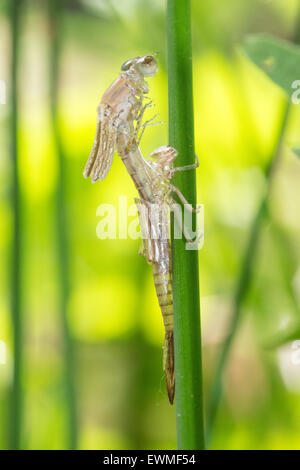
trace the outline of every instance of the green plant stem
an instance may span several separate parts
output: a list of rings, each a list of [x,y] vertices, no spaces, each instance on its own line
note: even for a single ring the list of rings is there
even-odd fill
[[[12,42],[11,57],[11,140],[12,174],[11,201],[13,219],[12,240],[11,279],[11,306],[13,337],[14,361],[11,400],[10,431],[10,449],[20,449],[21,443],[22,411],[22,372],[23,368],[22,351],[23,330],[21,310],[21,270],[22,266],[21,261],[22,229],[20,217],[21,213],[20,207],[21,203],[20,187],[19,182],[19,160],[18,137],[18,79],[17,75],[18,69],[19,47],[19,31],[21,0],[12,0],[10,7],[11,35]]]
[[[56,207],[55,211],[56,217],[58,259],[58,275],[60,303],[60,307],[64,345],[64,380],[66,392],[66,403],[68,419],[68,449],[77,449],[77,424],[76,401],[75,382],[74,351],[73,342],[68,321],[67,311],[67,307],[70,291],[69,249],[66,228],[67,224],[66,193],[65,183],[66,179],[65,162],[59,126],[58,111],[59,69],[61,46],[61,33],[60,22],[63,9],[63,2],[59,0],[49,0],[50,23],[51,33],[50,93],[53,130],[55,146],[57,151],[58,159],[58,167],[59,171],[56,195]]]
[[[286,131],[290,110],[290,102],[287,102],[284,107],[279,132],[274,151],[272,153],[273,156],[266,170],[267,186],[266,194],[260,204],[258,210],[251,226],[250,233],[235,292],[233,302],[233,312],[228,329],[228,334],[224,341],[211,390],[210,395],[210,400],[208,408],[207,435],[207,442],[210,443],[217,414],[218,406],[222,396],[222,380],[229,354],[237,329],[241,316],[242,306],[250,285],[252,275],[252,271],[259,242],[259,238],[270,195],[275,174],[279,163],[283,139]]]
[[[176,409],[178,445],[179,449],[203,449],[205,445],[204,440],[202,365],[201,343],[198,251],[186,251],[186,240],[176,240],[172,239],[173,279],[175,345]],[[179,154],[176,165],[183,166],[195,162],[192,69],[192,59],[190,13],[190,0],[167,0],[167,41],[168,63],[169,109],[169,140],[171,145],[176,148]],[[192,205],[196,206],[196,184],[195,171],[180,172],[176,176],[175,183]]]

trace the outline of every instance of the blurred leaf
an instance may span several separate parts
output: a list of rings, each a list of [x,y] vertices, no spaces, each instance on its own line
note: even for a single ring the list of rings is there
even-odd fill
[[[300,148],[291,148],[292,152],[299,158],[300,158]]]
[[[289,95],[291,94],[293,82],[300,78],[300,48],[286,41],[264,34],[256,34],[254,35],[248,36],[242,45],[244,51],[252,62],[254,62],[268,77],[285,91]]]
[[[265,346],[268,349],[274,349],[282,346],[292,341],[299,340],[300,338],[300,324],[296,324],[292,327],[288,328],[276,334],[270,339],[266,341]]]

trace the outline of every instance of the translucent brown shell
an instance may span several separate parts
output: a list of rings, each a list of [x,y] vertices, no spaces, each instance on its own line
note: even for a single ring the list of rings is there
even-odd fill
[[[86,178],[90,176],[93,183],[98,180],[102,181],[106,176],[112,164],[116,143],[116,132],[111,124],[111,117],[101,113],[97,123],[95,138],[88,160],[84,169],[83,175]]]

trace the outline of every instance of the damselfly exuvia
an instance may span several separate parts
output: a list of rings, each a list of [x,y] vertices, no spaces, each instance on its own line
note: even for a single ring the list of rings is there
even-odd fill
[[[178,213],[178,205],[174,204],[172,193],[176,194],[190,211],[197,212],[185,199],[179,190],[170,183],[176,171],[190,170],[198,167],[199,162],[187,166],[174,168],[173,164],[178,152],[172,146],[163,146],[152,153],[149,160],[144,159],[139,146],[139,142],[145,128],[153,123],[154,118],[142,124],[144,111],[153,105],[147,96],[149,89],[144,77],[153,77],[157,71],[157,63],[153,56],[136,57],[124,63],[121,69],[121,74],[106,91],[97,109],[98,116],[95,140],[88,160],[84,170],[84,177],[91,177],[92,182],[104,179],[110,169],[114,153],[116,149],[133,181],[140,197],[136,200],[143,239],[143,246],[141,252],[152,266],[156,291],[163,318],[165,329],[163,364],[169,400],[173,404],[175,389],[174,360],[174,336],[171,252],[168,234],[168,215],[165,208],[172,207],[173,213],[181,219],[181,213]],[[183,223],[182,228],[186,240],[191,241],[190,233]]]

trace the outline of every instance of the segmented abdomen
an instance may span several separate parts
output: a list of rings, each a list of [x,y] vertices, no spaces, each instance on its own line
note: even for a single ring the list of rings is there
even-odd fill
[[[171,258],[169,253],[169,258],[168,262],[163,264],[153,263],[153,273],[156,292],[158,300],[161,310],[166,331],[173,330],[173,307],[172,284],[171,264],[170,262]],[[168,247],[168,251],[170,254],[170,247]],[[161,240],[161,244],[165,241]]]
[[[158,299],[163,318],[165,329],[165,335],[163,357],[163,365],[165,376],[168,395],[170,403],[173,404],[175,392],[174,350],[174,322],[173,305],[172,282],[171,257],[171,252],[169,240],[159,240],[162,259],[160,263],[153,262],[153,273],[155,286]]]

